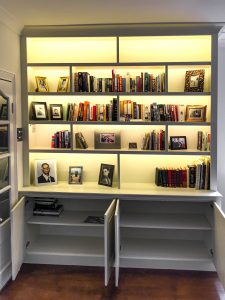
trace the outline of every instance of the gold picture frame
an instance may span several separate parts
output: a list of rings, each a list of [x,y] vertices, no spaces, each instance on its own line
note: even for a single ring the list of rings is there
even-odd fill
[[[204,90],[204,84],[205,70],[203,69],[199,69],[201,70],[192,70],[186,71],[185,80],[185,85],[184,92],[203,92]]]
[[[37,86],[36,91],[37,92],[49,92],[49,89],[47,77],[35,76]]]
[[[201,105],[187,105],[186,108],[186,121],[189,122],[205,122],[206,120],[206,116],[207,106]]]
[[[65,77],[60,77],[58,83],[57,93],[58,92],[66,92],[68,91],[69,83],[69,76],[63,76]]]

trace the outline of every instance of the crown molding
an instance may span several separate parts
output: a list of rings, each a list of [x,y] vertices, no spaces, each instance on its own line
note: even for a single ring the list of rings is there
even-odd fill
[[[18,20],[11,14],[1,6],[0,7],[0,23],[1,23],[6,26],[15,33],[19,35],[20,35],[21,32],[23,28],[23,25],[18,22]]]

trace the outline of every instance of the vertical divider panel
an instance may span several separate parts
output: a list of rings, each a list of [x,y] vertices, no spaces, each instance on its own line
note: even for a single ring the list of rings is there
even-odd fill
[[[120,260],[120,203],[118,198],[117,201],[115,213],[115,286],[118,287],[119,280],[119,276]]]
[[[73,75],[72,71],[73,73],[72,69],[72,65],[70,65],[69,68],[69,72],[70,76],[69,74],[70,82],[70,90],[69,91],[70,93],[73,92]]]
[[[165,67],[165,93],[168,93],[168,64],[166,64]]]
[[[109,281],[112,270],[113,264],[114,264],[115,250],[114,241],[115,243],[115,232],[114,217],[116,204],[116,200],[115,198],[112,202],[104,215],[104,255],[105,275],[105,281],[104,279],[105,286],[107,286]]]

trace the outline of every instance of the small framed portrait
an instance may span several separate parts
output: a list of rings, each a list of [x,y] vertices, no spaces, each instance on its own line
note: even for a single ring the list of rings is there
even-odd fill
[[[57,92],[66,92],[68,91],[69,83],[69,76],[65,76],[67,77],[61,77],[59,78]]]
[[[39,92],[49,92],[49,89],[47,77],[43,77],[37,76],[35,77],[36,81],[36,85],[37,85],[36,91]]]
[[[69,167],[69,184],[82,184],[83,172],[83,167],[81,166],[71,166],[73,167]]]
[[[50,185],[57,184],[57,169],[56,160],[54,159],[47,159],[45,160],[36,160],[34,161],[35,185]]]
[[[8,105],[6,104],[2,104],[0,110],[0,120],[8,120]]]
[[[63,108],[62,104],[50,104],[50,116],[51,120],[63,120]]]
[[[47,106],[46,102],[33,102],[31,103],[32,107],[32,119],[37,120],[46,120],[48,119],[48,115]]]
[[[137,143],[135,142],[129,142],[129,149],[137,149]]]
[[[114,169],[114,165],[105,164],[101,164],[100,168],[99,179],[98,184],[101,185],[112,187],[113,179]]]
[[[187,149],[187,145],[186,136],[170,136],[170,146],[171,150],[183,150]]]
[[[184,91],[187,92],[203,92],[204,90],[204,82],[205,70],[203,69],[199,69],[201,70],[194,70],[186,71],[185,80],[185,87]]]
[[[95,139],[94,137],[95,143],[95,149],[120,149],[121,147],[121,142],[120,133],[118,132],[114,133],[106,132],[105,133],[95,132]]]
[[[189,122],[205,122],[206,120],[206,114],[207,106],[197,105],[187,105],[186,108],[186,121]]]

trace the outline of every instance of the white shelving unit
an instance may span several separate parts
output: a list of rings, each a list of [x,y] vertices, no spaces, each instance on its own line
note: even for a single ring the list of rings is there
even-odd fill
[[[219,203],[221,196],[217,190],[217,121],[217,37],[219,26],[210,24],[173,26],[173,25],[120,25],[37,28],[26,27],[22,34],[21,46],[22,56],[22,77],[24,145],[23,149],[24,161],[24,185],[20,191],[22,198],[14,212],[14,224],[13,235],[20,237],[21,255],[16,257],[17,273],[23,261],[27,262],[96,265],[105,266],[105,285],[107,285],[113,263],[116,271],[116,285],[119,285],[120,267],[139,267],[202,270],[215,270],[214,259],[218,252],[213,252],[218,242],[218,235],[214,240],[214,221],[213,209],[219,213],[219,206],[215,206],[214,202]],[[74,72],[87,72],[97,77],[112,77],[112,69],[124,77],[128,71],[134,78],[142,72],[157,74],[165,72],[165,92],[74,92]],[[202,122],[176,122],[168,121],[152,122],[143,120],[126,122],[120,119],[120,103],[125,100],[135,101],[141,105],[159,104],[188,105],[207,105],[206,121]],[[155,185],[155,167],[164,167],[178,168],[193,164],[202,157],[211,158],[210,183],[210,190],[197,190],[193,188],[164,188]],[[117,99],[117,121],[103,122],[77,121],[66,121],[67,103],[78,103],[86,101],[93,103],[109,103],[113,98]],[[34,217],[29,205],[25,205],[26,200],[34,197],[55,197],[65,205],[65,212],[56,220],[46,217]],[[58,184],[49,186],[34,186],[34,159],[57,159],[58,177]],[[50,104],[63,104],[64,119],[60,121],[46,120],[32,120],[29,113],[33,102],[47,102],[48,109]],[[121,149],[94,149],[94,131],[111,132],[121,132]],[[140,150],[143,134],[155,130],[165,129],[165,150],[159,151]],[[204,90],[201,92],[184,92],[185,71],[205,69]],[[51,149],[51,138],[54,131],[66,129],[72,133],[71,149]],[[99,169],[101,163],[113,164],[115,168],[112,188],[98,185]],[[99,210],[92,205],[99,202],[107,201],[107,207],[103,205],[105,220],[104,225],[89,225],[81,223],[84,216],[91,214],[97,214]],[[68,185],[68,168],[76,165],[84,168],[83,185]],[[197,133],[200,129],[211,134],[211,151],[197,151]],[[188,147],[183,151],[169,151],[169,138],[174,135],[186,135]],[[45,93],[35,92],[35,76],[44,76],[48,78],[50,91]],[[75,148],[74,134],[79,131],[86,137],[89,148],[84,150]],[[69,90],[63,94],[56,91],[59,76],[70,76]],[[138,148],[133,150],[128,149],[128,142],[137,142]],[[216,269],[221,270],[220,264],[216,264]]]

